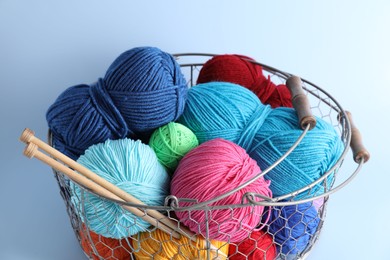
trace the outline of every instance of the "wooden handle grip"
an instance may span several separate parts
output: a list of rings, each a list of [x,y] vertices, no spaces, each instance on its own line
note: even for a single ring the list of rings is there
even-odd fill
[[[309,123],[310,125],[309,130],[313,129],[316,124],[316,119],[312,114],[309,101],[302,88],[302,82],[300,78],[296,76],[292,76],[287,79],[286,84],[291,94],[292,98],[292,103],[298,115],[299,122],[301,129],[305,129]]]
[[[362,137],[362,136],[359,130],[356,126],[353,120],[352,114],[348,111],[345,111],[346,115],[348,118],[350,122],[351,128],[351,141],[350,146],[353,153],[353,158],[356,163],[360,163],[362,159],[366,162],[370,159],[370,154],[363,144]]]

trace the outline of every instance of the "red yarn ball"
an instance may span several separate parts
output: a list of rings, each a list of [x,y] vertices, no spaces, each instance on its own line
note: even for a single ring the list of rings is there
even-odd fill
[[[228,82],[238,84],[249,89],[259,97],[263,104],[269,104],[272,108],[281,107],[292,107],[291,95],[286,85],[282,84],[277,86],[271,81],[270,77],[266,78],[263,74],[263,70],[261,65],[251,62],[250,60],[254,61],[252,58],[241,55],[224,54],[226,55],[219,55],[215,56],[206,62],[200,71],[197,81],[198,84],[216,81]]]
[[[91,259],[98,260],[102,259],[113,260],[126,260],[131,258],[131,251],[129,243],[131,243],[131,238],[126,238],[119,240],[120,239],[109,238],[99,235],[87,229],[84,223],[79,233],[80,237],[80,243],[83,250]]]
[[[232,244],[229,245],[229,260],[257,260],[262,259],[271,260],[275,259],[277,255],[277,251],[276,246],[273,241],[272,236],[265,232],[260,230],[261,231],[256,231],[252,232],[250,236],[243,241],[238,243]]]

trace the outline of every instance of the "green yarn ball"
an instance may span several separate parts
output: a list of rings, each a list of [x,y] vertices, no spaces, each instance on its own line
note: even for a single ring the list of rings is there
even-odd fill
[[[172,173],[176,168],[179,162],[183,156],[191,150],[199,145],[197,138],[191,130],[185,126],[179,123],[171,122],[155,130],[151,136],[149,144],[155,152],[160,163],[166,167],[166,169]]]

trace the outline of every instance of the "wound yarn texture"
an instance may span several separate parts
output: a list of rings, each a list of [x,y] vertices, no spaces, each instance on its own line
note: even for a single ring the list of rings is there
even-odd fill
[[[130,244],[131,242],[129,238],[124,238],[120,240],[119,239],[109,238],[99,235],[92,231],[86,228],[85,224],[83,224],[79,233],[80,237],[80,243],[82,248],[86,255],[87,255],[94,260],[100,260],[101,258],[108,259],[114,258],[120,260],[126,260],[131,258],[131,251]]]
[[[170,179],[168,174],[164,168],[159,162],[153,150],[147,145],[138,140],[126,139],[116,140],[107,140],[106,142],[94,145],[87,149],[84,155],[80,156],[77,162],[84,166],[108,181],[140,200],[145,204],[151,206],[159,206],[164,204],[165,197],[169,194],[169,187]],[[149,223],[122,208],[120,204],[99,197],[83,189],[71,181],[70,186],[72,194],[71,200],[79,216],[82,216],[82,221],[93,231],[98,234],[106,237],[119,239],[130,236],[144,230],[150,226]]]
[[[250,158],[243,148],[229,141],[218,138],[203,143],[186,154],[180,162],[173,176],[171,184],[171,194],[179,198],[184,198],[193,199],[199,202],[203,202],[214,198],[230,191],[261,173],[261,171],[256,162]],[[247,206],[249,207],[217,209],[208,211],[208,235],[211,239],[234,242],[244,240],[251,231],[261,224],[261,220],[264,209],[264,206]],[[240,204],[243,196],[247,192],[254,192],[267,197],[272,197],[272,193],[269,187],[269,182],[260,177],[260,178],[243,188],[224,198],[218,200],[210,204],[210,206]],[[206,237],[206,216],[204,210],[194,210],[189,213],[188,211],[177,211],[176,214],[180,221],[195,233],[199,233]],[[181,202],[179,206],[190,206],[192,202]]]
[[[214,81],[227,82],[238,84],[249,89],[258,96],[262,103],[271,105],[273,108],[282,106],[283,107],[292,107],[291,95],[285,84],[281,84],[277,85],[271,80],[270,76],[266,77],[263,72],[263,69],[261,65],[256,63],[252,58],[243,55],[231,54],[226,54],[222,55],[217,55],[208,60],[201,68],[197,81],[198,84],[212,82]]]
[[[217,138],[222,138],[233,142],[244,148],[247,152],[258,164],[261,169],[266,169],[284,154],[295,142],[302,133],[295,110],[291,108],[280,107],[273,109],[268,105],[262,104],[255,94],[240,85],[224,82],[211,82],[209,83],[199,84],[190,89],[185,109],[178,121],[194,131],[200,143]],[[317,125],[305,136],[303,140],[291,154],[277,166],[265,175],[266,179],[271,180],[271,188],[274,196],[284,195],[306,186],[319,178],[324,174],[336,163],[344,148],[343,144],[337,133],[332,126],[320,118],[317,118]],[[312,188],[299,194],[296,198],[318,195],[324,191],[324,185],[320,183]],[[329,187],[333,180],[333,173],[327,179]]]
[[[278,247],[279,252],[282,252],[285,256],[294,257],[305,249],[317,230],[320,220],[314,207],[311,202],[308,202],[295,205],[278,207],[273,207],[271,210],[271,216],[269,222],[268,232],[274,236],[274,240]]]
[[[154,131],[149,141],[149,144],[156,153],[158,160],[159,158],[160,163],[164,165],[170,173],[173,173],[182,157],[191,150],[196,147],[199,143],[196,136],[190,129],[183,125],[175,122],[171,122],[166,125],[160,127]]]
[[[103,142],[109,139],[120,139],[128,137],[135,139],[148,140],[155,129],[177,119],[183,111],[187,95],[187,85],[179,65],[171,55],[154,47],[137,47],[122,53],[109,67],[104,77],[100,78],[92,85],[82,84],[71,87],[65,90],[48,109],[46,118],[53,137],[53,146],[73,159],[77,159],[91,145]]]
[[[235,244],[230,244],[229,249],[229,260],[256,260],[260,259],[269,260],[274,260],[277,255],[277,250],[276,246],[273,241],[273,237],[269,234],[262,230],[257,231],[253,231],[247,238],[242,241],[238,242]]]
[[[201,236],[196,237],[196,241],[192,241],[184,235],[179,239],[173,238],[168,234],[158,229],[151,232],[142,232],[134,236],[133,245],[134,249],[133,254],[137,260],[162,259],[175,259],[179,260],[192,259],[207,259],[207,245],[205,240]],[[218,250],[218,253],[210,249],[210,256],[215,257],[220,257],[217,259],[227,259],[221,255],[223,254],[228,255],[228,244],[224,242],[213,240],[208,241]]]

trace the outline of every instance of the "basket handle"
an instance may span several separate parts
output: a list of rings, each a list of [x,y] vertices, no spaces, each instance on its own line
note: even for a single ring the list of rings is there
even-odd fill
[[[316,120],[311,111],[310,104],[306,94],[304,92],[302,86],[302,81],[300,77],[295,76],[291,76],[286,80],[286,85],[291,93],[292,99],[292,103],[298,115],[299,123],[301,128],[304,129],[310,124],[309,130],[313,129],[316,124]]]
[[[352,150],[353,154],[353,158],[356,163],[360,163],[362,159],[366,162],[370,159],[370,154],[363,144],[362,137],[361,133],[354,123],[353,118],[351,112],[347,111],[345,111],[345,113],[350,122],[351,128],[351,141],[350,146]],[[341,113],[339,116],[340,117]]]

